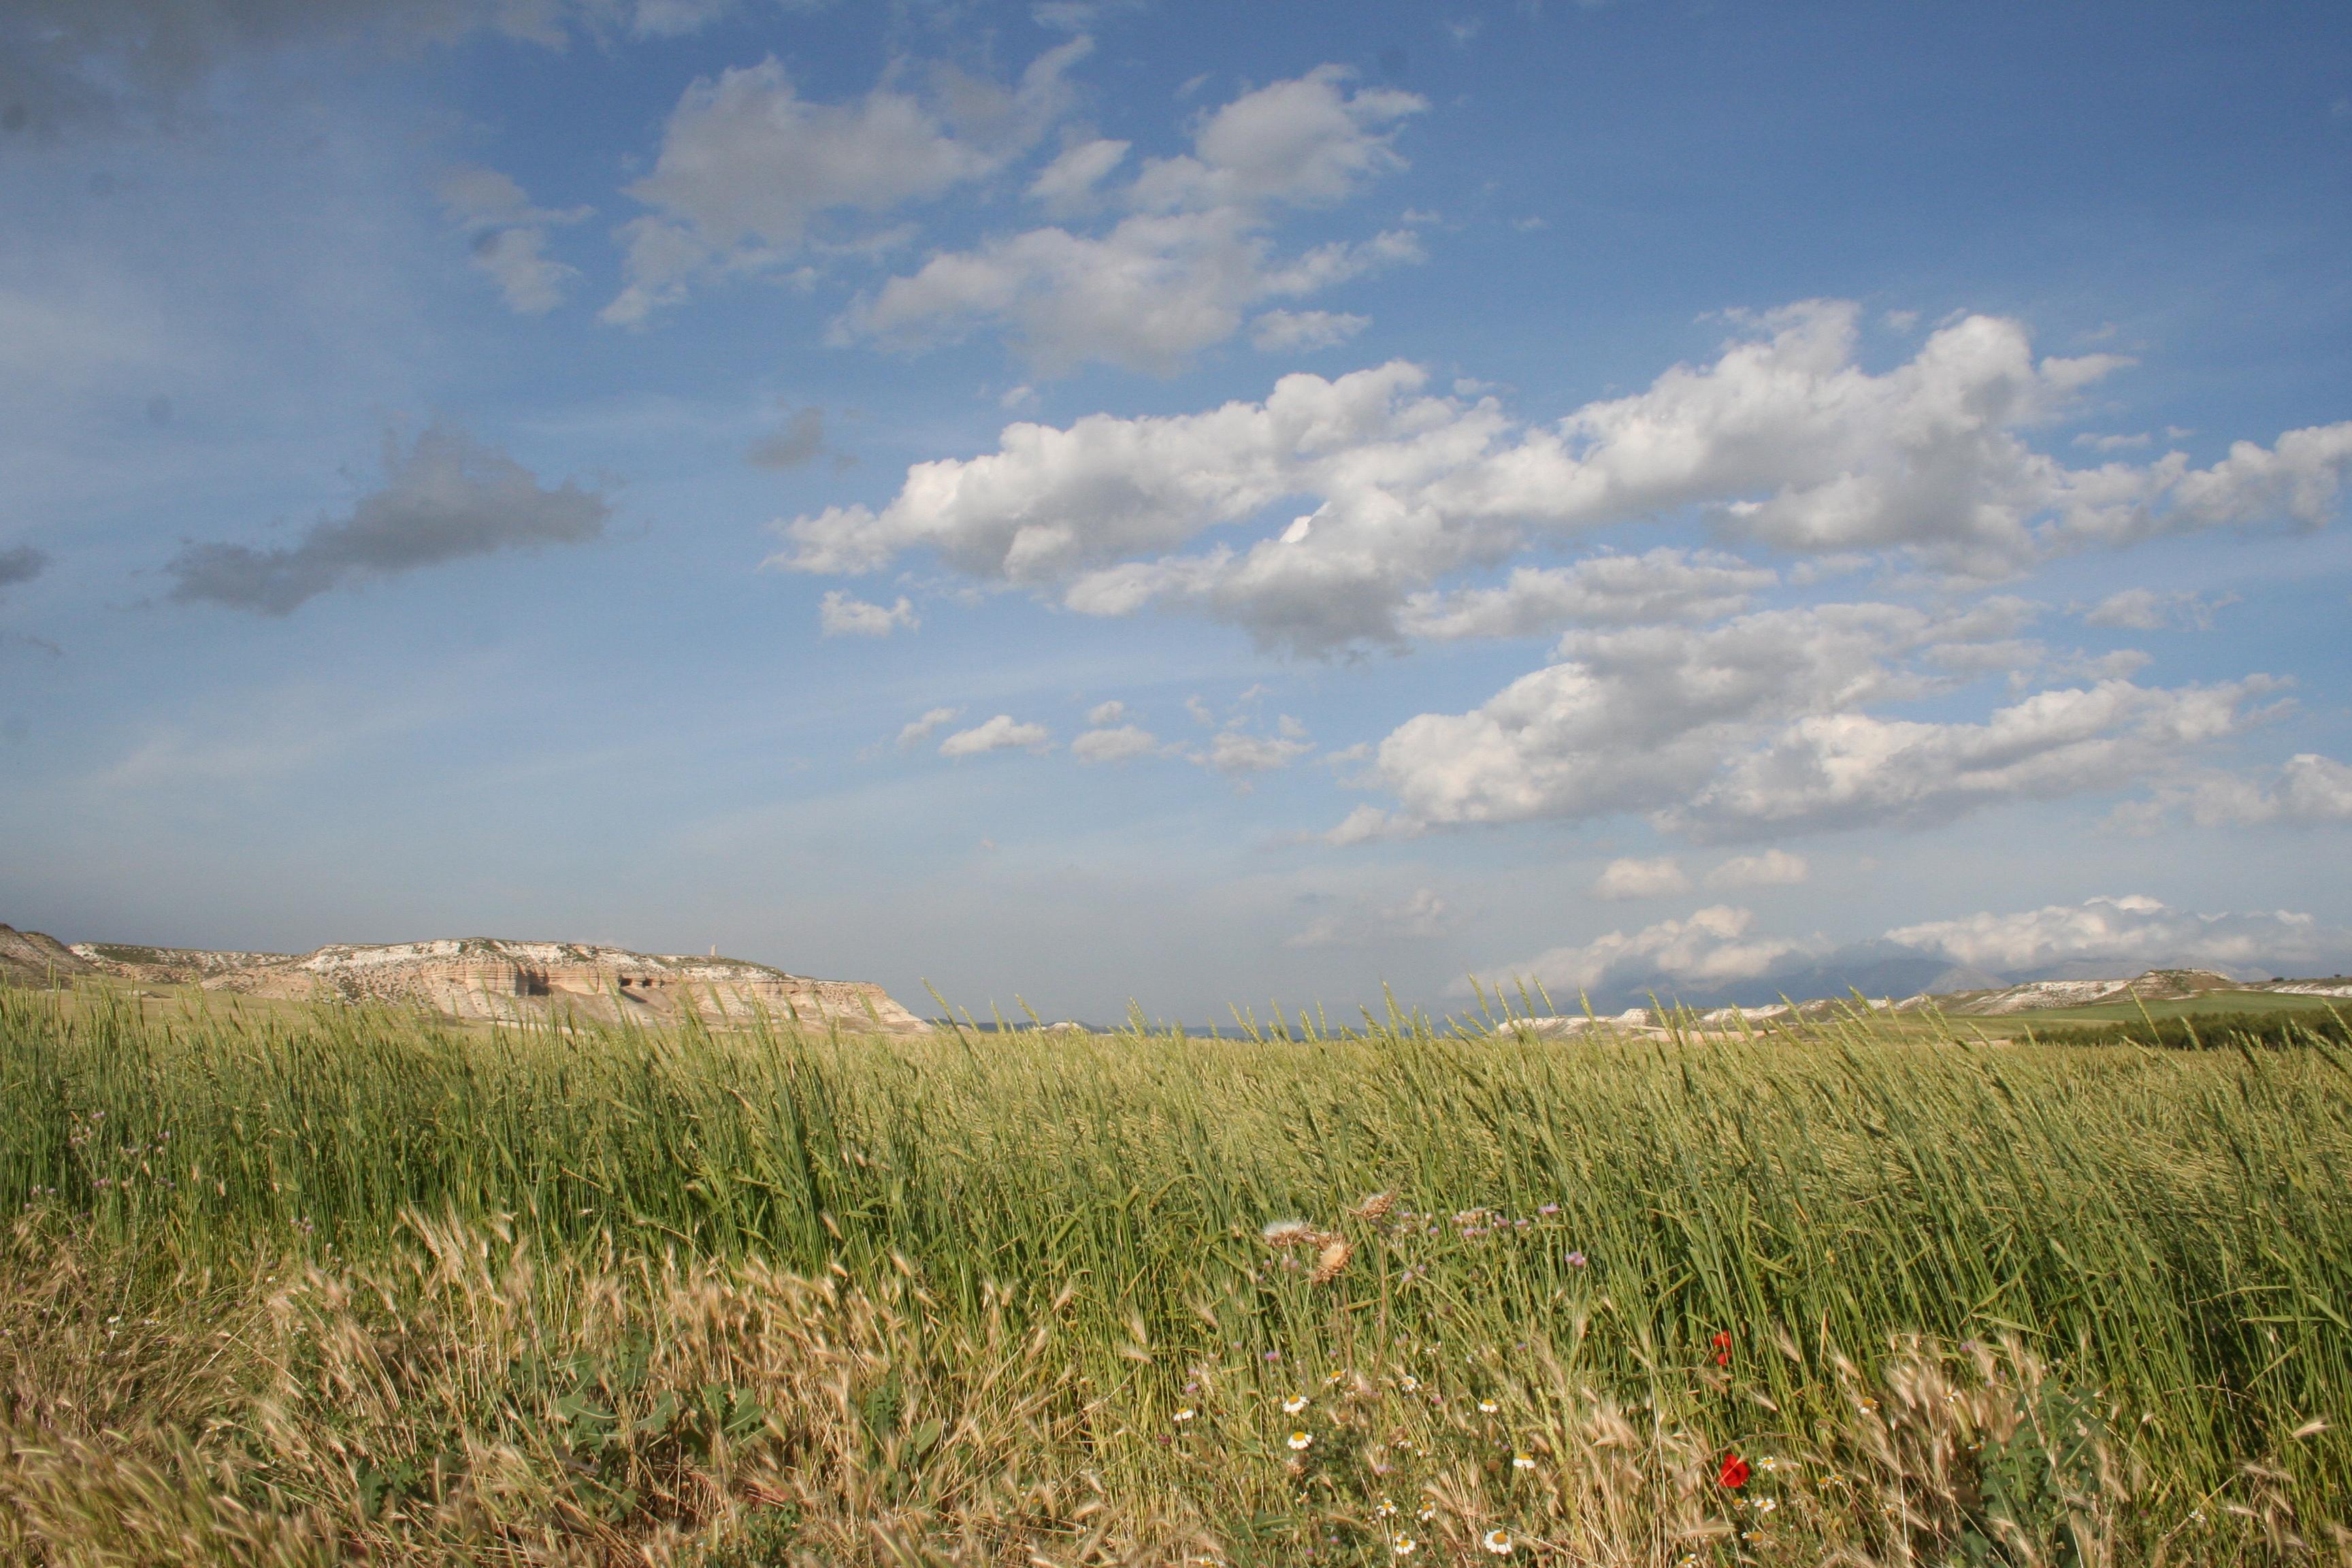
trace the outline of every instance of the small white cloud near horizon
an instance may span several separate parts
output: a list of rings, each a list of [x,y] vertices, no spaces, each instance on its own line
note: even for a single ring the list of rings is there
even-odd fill
[[[1817,949],[1815,942],[1749,935],[1755,918],[1751,910],[1722,904],[1699,909],[1686,919],[1659,921],[1631,934],[1615,930],[1585,944],[1554,948],[1519,963],[1493,969],[1482,977],[1486,983],[1504,985],[1523,980],[1555,987],[1590,992],[1608,985],[1655,979],[1711,987],[1758,978],[1790,958]]]
[[[1723,861],[1706,874],[1706,883],[1710,889],[1731,889],[1797,885],[1807,881],[1811,869],[1802,857],[1773,847],[1759,855],[1737,857]]]
[[[960,716],[965,710],[960,707],[937,707],[928,710],[900,730],[897,743],[903,748],[912,747],[925,741],[940,727]]]
[[[2029,974],[2053,970],[2100,975],[2135,973],[2151,967],[2194,966],[2221,970],[2245,979],[2305,967],[2340,965],[2352,952],[2352,929],[2321,926],[2310,914],[2282,910],[2204,915],[2174,910],[2150,896],[2126,895],[2004,913],[1987,911],[1958,919],[1897,927],[1885,932],[1888,940],[1977,968],[2005,974]]]
[[[1309,352],[1339,346],[1360,333],[1371,322],[1365,316],[1320,310],[1297,311],[1277,309],[1259,315],[1250,324],[1251,345],[1262,353],[1288,353]]]
[[[2114,628],[2152,631],[2175,626],[2208,631],[2213,624],[2213,611],[2236,601],[2234,594],[2210,600],[2193,590],[2161,592],[2143,587],[2117,591],[2080,613],[2085,625]]]
[[[1024,749],[1039,752],[1051,748],[1051,731],[1042,724],[1016,721],[1008,714],[998,714],[972,728],[949,735],[938,747],[939,754],[950,758],[961,758],[1005,750]]]
[[[1070,745],[1071,753],[1082,763],[1099,763],[1122,762],[1152,753],[1160,748],[1157,737],[1149,731],[1132,723],[1115,727],[1097,728],[1083,732],[1074,739]],[[1115,709],[1118,704],[1105,704]]]
[[[1232,776],[1281,770],[1314,750],[1312,743],[1299,736],[1285,733],[1271,735],[1254,733],[1231,726],[1218,732],[1205,750],[1191,754],[1190,760],[1205,768]]]
[[[887,607],[858,599],[844,590],[828,590],[820,601],[819,615],[821,633],[825,637],[852,636],[885,638],[901,627],[912,631],[919,628],[921,623],[908,596],[899,595],[893,605]]]
[[[1645,899],[1686,892],[1693,884],[1674,858],[1642,859],[1627,858],[1611,860],[1591,885],[1591,892],[1598,898],[1613,900]]]

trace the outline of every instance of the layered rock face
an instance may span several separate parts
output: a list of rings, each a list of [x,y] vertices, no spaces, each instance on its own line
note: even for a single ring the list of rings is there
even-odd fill
[[[674,1022],[691,1015],[715,1025],[748,1023],[763,1013],[779,1024],[898,1034],[928,1033],[930,1027],[872,984],[812,979],[751,962],[714,956],[652,954],[598,945],[472,938],[371,945],[334,944],[300,955],[232,953],[85,943],[71,950],[84,966],[149,983],[196,984],[210,991],[286,1000],[342,999],[420,1006],[465,1020],[507,1020],[563,1014],[606,1022]]]
[[[12,927],[0,923],[0,977],[17,984],[37,986],[65,983],[74,975],[90,973],[91,965],[46,933],[17,931]]]

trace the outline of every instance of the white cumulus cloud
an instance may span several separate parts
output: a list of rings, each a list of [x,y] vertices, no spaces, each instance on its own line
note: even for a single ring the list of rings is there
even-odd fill
[[[912,347],[954,338],[982,323],[1005,329],[1040,368],[1051,374],[1091,360],[1165,373],[1201,349],[1234,334],[1251,306],[1270,300],[1302,297],[1380,267],[1420,258],[1418,241],[1402,229],[1362,242],[1336,241],[1288,258],[1278,254],[1267,231],[1278,208],[1328,206],[1351,195],[1364,181],[1402,163],[1391,144],[1397,122],[1426,107],[1419,97],[1390,89],[1349,89],[1347,71],[1328,66],[1244,94],[1205,118],[1194,132],[1192,154],[1149,161],[1122,190],[1106,194],[1101,184],[1125,158],[1127,143],[1097,140],[1066,149],[1032,185],[1033,196],[1066,210],[1109,199],[1124,212],[1100,234],[1052,226],[1000,237],[973,250],[935,253],[914,273],[893,278],[841,320],[839,334]],[[1266,331],[1337,342],[1358,319],[1318,313]]]
[[[2199,777],[2176,789],[2159,793],[2159,811],[2166,805],[2180,805],[2199,826],[2319,825],[2352,822],[2352,765],[2315,753],[2299,753],[2267,775],[2217,773]]]
[[[1811,875],[1807,862],[1800,856],[1774,847],[1759,855],[1731,858],[1718,864],[1706,875],[1706,885],[1712,889],[1729,889],[1802,884]]]
[[[902,748],[914,746],[925,741],[940,727],[959,717],[964,710],[955,707],[938,707],[930,710],[901,728],[897,742]]]
[[[940,755],[959,758],[1013,749],[1046,750],[1051,744],[1051,731],[1041,724],[1017,721],[1008,715],[1001,713],[974,727],[948,735],[938,747]]]
[[[1745,609],[1754,594],[1777,583],[1777,574],[1721,552],[1657,547],[1639,556],[1614,553],[1591,556],[1566,567],[1517,567],[1503,585],[1409,595],[1399,624],[1409,636],[1434,640],[1535,636],[1578,625],[1629,625],[1670,620],[1715,620]]]
[[[2209,600],[2195,591],[2160,592],[2146,588],[2131,588],[2114,593],[2082,613],[2085,624],[2107,627],[2153,631],[2178,625],[2199,629],[2210,628],[2213,610],[2231,599]]]
[[[1286,734],[1265,735],[1231,727],[1219,732],[1202,751],[1193,753],[1191,759],[1204,767],[1231,775],[1276,771],[1314,750],[1311,742]]]
[[[1368,316],[1317,310],[1297,311],[1276,309],[1255,317],[1249,327],[1252,346],[1265,353],[1310,352],[1338,346],[1357,335],[1370,323]]]
[[[1612,860],[1596,878],[1590,889],[1597,897],[1607,900],[1628,900],[1651,898],[1688,891],[1691,880],[1674,858],[1645,859],[1626,858]]]
[[[900,628],[918,629],[921,623],[908,597],[901,595],[888,607],[856,598],[840,589],[827,591],[821,600],[819,615],[821,631],[825,637],[848,636],[884,637]]]
[[[1121,762],[1153,753],[1159,747],[1159,741],[1150,731],[1136,725],[1126,724],[1114,727],[1091,729],[1079,734],[1071,742],[1071,752],[1080,761],[1086,763],[1109,763]]]
[[[2036,358],[2020,322],[1976,315],[1938,330],[1908,362],[1874,375],[1854,363],[1854,308],[1814,301],[1759,319],[1710,364],[1672,368],[1643,393],[1587,405],[1549,426],[1517,423],[1493,396],[1430,396],[1422,369],[1401,361],[1329,379],[1302,373],[1283,376],[1266,399],[1181,416],[1087,416],[1066,428],[1013,423],[991,454],[917,463],[887,505],[835,507],[778,525],[789,542],[778,563],[823,574],[869,572],[908,552],[926,551],[979,581],[1028,588],[1087,615],[1119,616],[1161,603],[1240,624],[1266,644],[1318,653],[1356,642],[1400,642],[1412,626],[1443,636],[1575,614],[1600,579],[1538,574],[1499,589],[1427,596],[1441,579],[1602,526],[1691,509],[1723,533],[1849,565],[1857,552],[1891,551],[1965,579],[2009,575],[2051,554],[2215,526],[2271,522],[2314,528],[2334,516],[2352,450],[2352,423],[2288,432],[2270,449],[2242,442],[2211,468],[2191,469],[2182,455],[2074,470],[2027,445],[2023,434],[2117,362]],[[1734,599],[1759,584],[1726,557],[1693,557],[1690,569],[1734,574],[1696,601]],[[1257,521],[1256,540],[1186,552],[1201,534]],[[1307,510],[1267,518],[1276,501],[1306,497]]]
[[[2272,682],[2259,677],[2217,686],[2152,689],[2118,679],[2031,694],[1973,722],[1885,719],[1866,709],[1948,689],[1969,668],[1971,647],[2009,644],[2036,609],[2018,600],[1990,600],[1964,612],[1937,614],[1890,604],[1843,604],[1751,614],[1711,628],[1664,626],[1569,634],[1559,662],[1520,679],[1467,714],[1423,714],[1399,726],[1379,746],[1373,773],[1402,809],[1350,818],[1339,840],[1433,826],[1597,817],[1619,812],[1647,813],[1660,827],[1715,839],[1798,829],[1944,820],[1988,804],[2117,787],[2171,767],[2184,751],[2245,727]]]

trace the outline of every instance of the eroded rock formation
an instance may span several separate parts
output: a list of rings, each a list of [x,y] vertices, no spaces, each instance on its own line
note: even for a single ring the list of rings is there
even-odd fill
[[[873,984],[812,979],[748,961],[713,956],[645,953],[603,945],[467,938],[383,944],[334,944],[300,955],[210,952],[100,943],[78,943],[69,952],[82,966],[151,984],[196,984],[207,990],[274,999],[368,1001],[420,1006],[461,1019],[495,1020],[569,1015],[603,1021],[674,1022],[692,1014],[713,1025],[747,1023],[764,1013],[778,1023],[862,1032],[925,1033],[930,1027]]]

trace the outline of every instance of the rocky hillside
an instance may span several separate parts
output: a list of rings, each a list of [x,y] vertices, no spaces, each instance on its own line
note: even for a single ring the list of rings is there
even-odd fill
[[[52,937],[39,932],[20,931],[0,923],[0,980],[22,985],[48,985],[90,971],[90,965]]]
[[[2275,992],[2352,998],[2352,979],[2338,977],[2246,984],[2209,970],[2160,968],[2126,979],[2042,980],[1998,988],[1910,997],[1898,1005],[1908,1011],[1930,1005],[1949,1015],[1995,1016],[2121,1002],[2182,1000],[2216,992]]]
[[[602,1021],[670,1022],[692,1013],[710,1023],[744,1022],[764,1011],[778,1020],[868,1032],[924,1033],[930,1027],[872,984],[812,979],[745,960],[698,955],[653,954],[599,945],[469,938],[385,944],[335,944],[299,955],[171,949],[110,943],[82,943],[56,950],[79,969],[149,984],[189,984],[228,994],[300,1001],[326,998],[415,1005],[466,1020],[497,1020],[563,1014]]]

